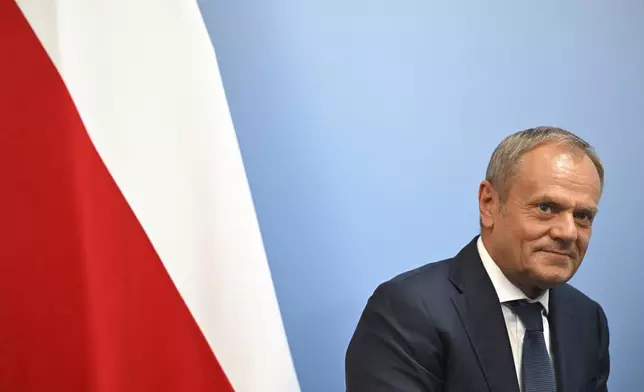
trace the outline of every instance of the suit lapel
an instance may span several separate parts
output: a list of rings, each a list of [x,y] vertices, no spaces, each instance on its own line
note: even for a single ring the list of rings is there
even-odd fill
[[[551,332],[551,342],[555,372],[557,381],[557,392],[564,392],[576,391],[580,386],[583,375],[579,373],[581,367],[573,365],[580,359],[578,352],[583,348],[584,344],[583,339],[580,339],[578,324],[575,320],[574,313],[567,308],[567,301],[565,300],[563,291],[560,286],[551,290],[550,297],[550,311],[548,316]]]
[[[506,327],[498,297],[481,261],[476,245],[477,237],[456,256],[450,272],[450,279],[461,293],[451,299],[463,324],[487,382],[490,392],[519,392],[514,363]]]

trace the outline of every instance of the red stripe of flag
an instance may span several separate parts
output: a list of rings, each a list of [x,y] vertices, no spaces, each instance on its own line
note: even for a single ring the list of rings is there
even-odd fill
[[[230,384],[140,225],[94,148],[64,84],[46,53],[14,1],[0,1],[0,252],[0,391],[77,391],[118,392],[135,391],[232,391]]]

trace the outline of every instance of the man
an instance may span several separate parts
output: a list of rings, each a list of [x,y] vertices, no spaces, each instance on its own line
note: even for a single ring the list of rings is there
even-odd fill
[[[346,384],[348,392],[570,392],[606,391],[609,372],[609,335],[606,317],[600,305],[566,283],[577,271],[586,253],[604,182],[604,169],[598,156],[588,143],[571,133],[558,128],[540,127],[519,132],[506,138],[495,150],[478,193],[481,233],[453,258],[430,264],[405,273],[379,286],[369,300],[350,343],[346,358]]]

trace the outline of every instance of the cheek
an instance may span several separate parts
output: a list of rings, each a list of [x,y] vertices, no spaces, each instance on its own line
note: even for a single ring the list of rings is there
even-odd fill
[[[577,241],[576,242],[580,255],[582,258],[585,254],[589,244],[590,236],[590,230],[586,229],[587,230],[580,230]]]
[[[529,262],[529,264],[533,266],[539,266],[549,262],[546,255],[541,252],[535,251],[532,249],[528,250],[529,254],[527,255]]]
[[[517,226],[522,234],[523,239],[527,242],[532,241],[536,241],[548,235],[550,228],[548,222],[533,218],[528,217],[523,219],[519,221]]]

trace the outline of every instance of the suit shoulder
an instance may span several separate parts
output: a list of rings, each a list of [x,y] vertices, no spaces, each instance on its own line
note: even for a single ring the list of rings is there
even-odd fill
[[[563,301],[580,311],[597,312],[598,308],[601,309],[601,305],[581,291],[570,284],[567,283],[553,289],[558,297]]]
[[[426,264],[404,272],[383,283],[379,287],[380,291],[387,291],[391,294],[394,292],[405,297],[409,297],[420,298],[430,296],[436,293],[443,294],[452,286],[449,282],[449,268],[451,259],[446,259]]]
[[[431,279],[437,277],[447,277],[449,268],[449,262],[453,259],[452,258],[428,263],[419,267],[403,272],[394,277],[389,281],[399,283],[407,282],[411,284],[419,280]]]

